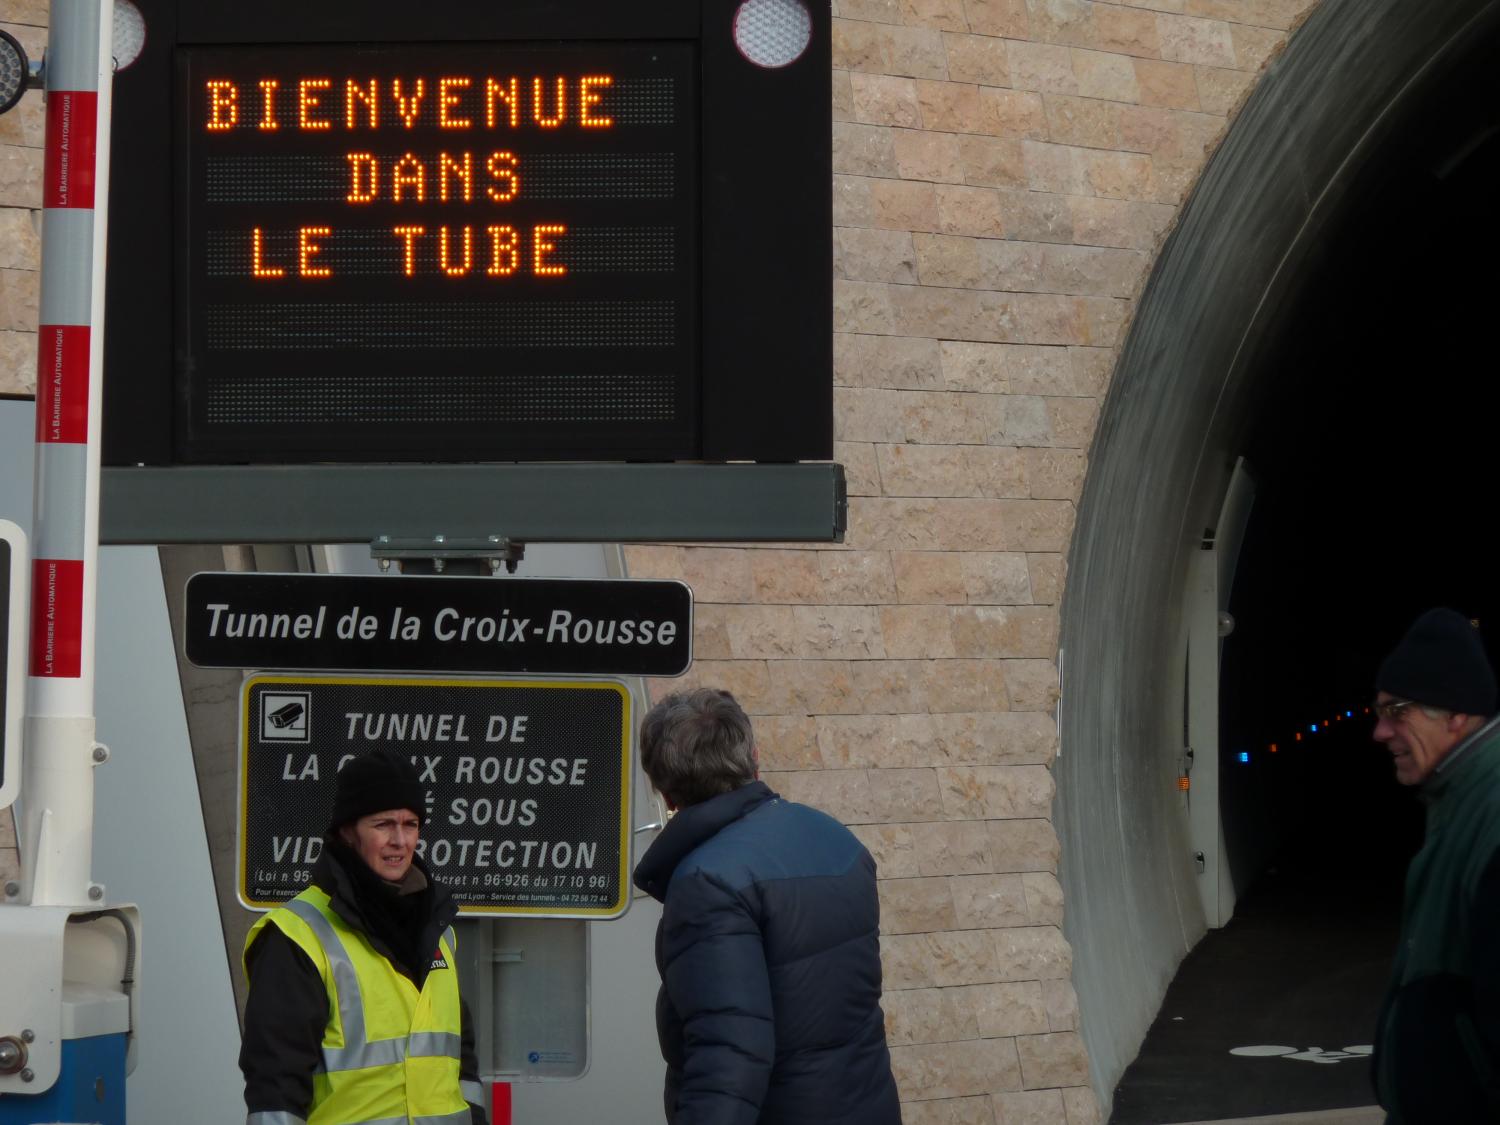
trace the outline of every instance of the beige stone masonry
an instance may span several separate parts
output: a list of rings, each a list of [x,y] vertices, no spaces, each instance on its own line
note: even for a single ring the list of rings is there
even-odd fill
[[[28,91],[15,108],[0,117],[0,394],[34,394],[36,375],[36,339],[39,286],[42,170],[44,115],[42,96],[39,91]],[[46,43],[47,4],[41,0],[3,0],[0,4],[0,28],[17,38],[32,58],[39,58]],[[7,845],[0,840],[0,869],[4,866]]]
[[[1065,1120],[1063,1091],[1055,1089],[1004,1093],[995,1096],[997,1119],[1007,1125],[1041,1125]]]
[[[11,270],[37,270],[40,264],[40,226],[38,214],[23,209],[0,209],[0,268]]]
[[[0,385],[0,394],[34,395],[35,390],[37,355],[37,334],[34,329],[26,332],[0,330],[0,372],[5,373]]]
[[[936,1100],[910,1104],[904,1106],[903,1119],[905,1125],[991,1125],[995,1120],[992,1097],[984,1096],[964,1098]]]
[[[987,1038],[944,1043],[892,1047],[890,1052],[899,1087],[929,1090],[936,1097],[956,1097],[966,1095],[995,1093],[1020,1089],[1023,1082],[1015,1040],[1006,1038]]]
[[[1077,997],[1070,981],[1062,980],[1040,981],[1043,999],[1046,1008],[1049,1031],[1065,1031],[1078,1030],[1078,1006]]]
[[[1086,1082],[1088,1078],[1087,1057],[1080,1037],[1074,1032],[1017,1037],[1016,1044],[1020,1060],[1024,1086],[1029,1089],[1075,1086]]]

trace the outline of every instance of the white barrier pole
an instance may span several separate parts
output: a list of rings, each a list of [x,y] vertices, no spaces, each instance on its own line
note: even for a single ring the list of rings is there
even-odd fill
[[[106,227],[112,76],[110,0],[52,0],[46,68],[42,269],[39,338],[30,648],[21,832],[22,902],[37,905],[84,905],[102,900],[104,890],[91,882],[94,797],[94,680]]]

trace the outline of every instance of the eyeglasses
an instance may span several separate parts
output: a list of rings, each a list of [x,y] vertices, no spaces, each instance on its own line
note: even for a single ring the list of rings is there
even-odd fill
[[[1379,718],[1388,721],[1393,722],[1402,717],[1408,709],[1419,705],[1413,700],[1389,700],[1384,702],[1378,702],[1372,705],[1372,708]]]

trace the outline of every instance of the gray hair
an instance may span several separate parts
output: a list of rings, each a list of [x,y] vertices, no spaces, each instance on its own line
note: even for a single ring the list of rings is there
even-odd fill
[[[668,695],[655,704],[641,721],[640,742],[642,766],[655,788],[674,807],[684,808],[738,788],[756,779],[757,768],[751,724],[744,711],[728,691],[704,688]]]

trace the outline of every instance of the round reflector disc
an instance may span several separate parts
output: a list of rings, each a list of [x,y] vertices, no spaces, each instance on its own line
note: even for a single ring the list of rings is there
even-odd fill
[[[0,113],[6,112],[17,104],[26,90],[28,79],[28,60],[23,47],[16,38],[4,30],[0,30]]]
[[[733,39],[740,53],[749,61],[761,67],[777,68],[787,66],[801,56],[810,42],[812,27],[810,14],[800,0],[744,0],[736,11],[733,23]]]

